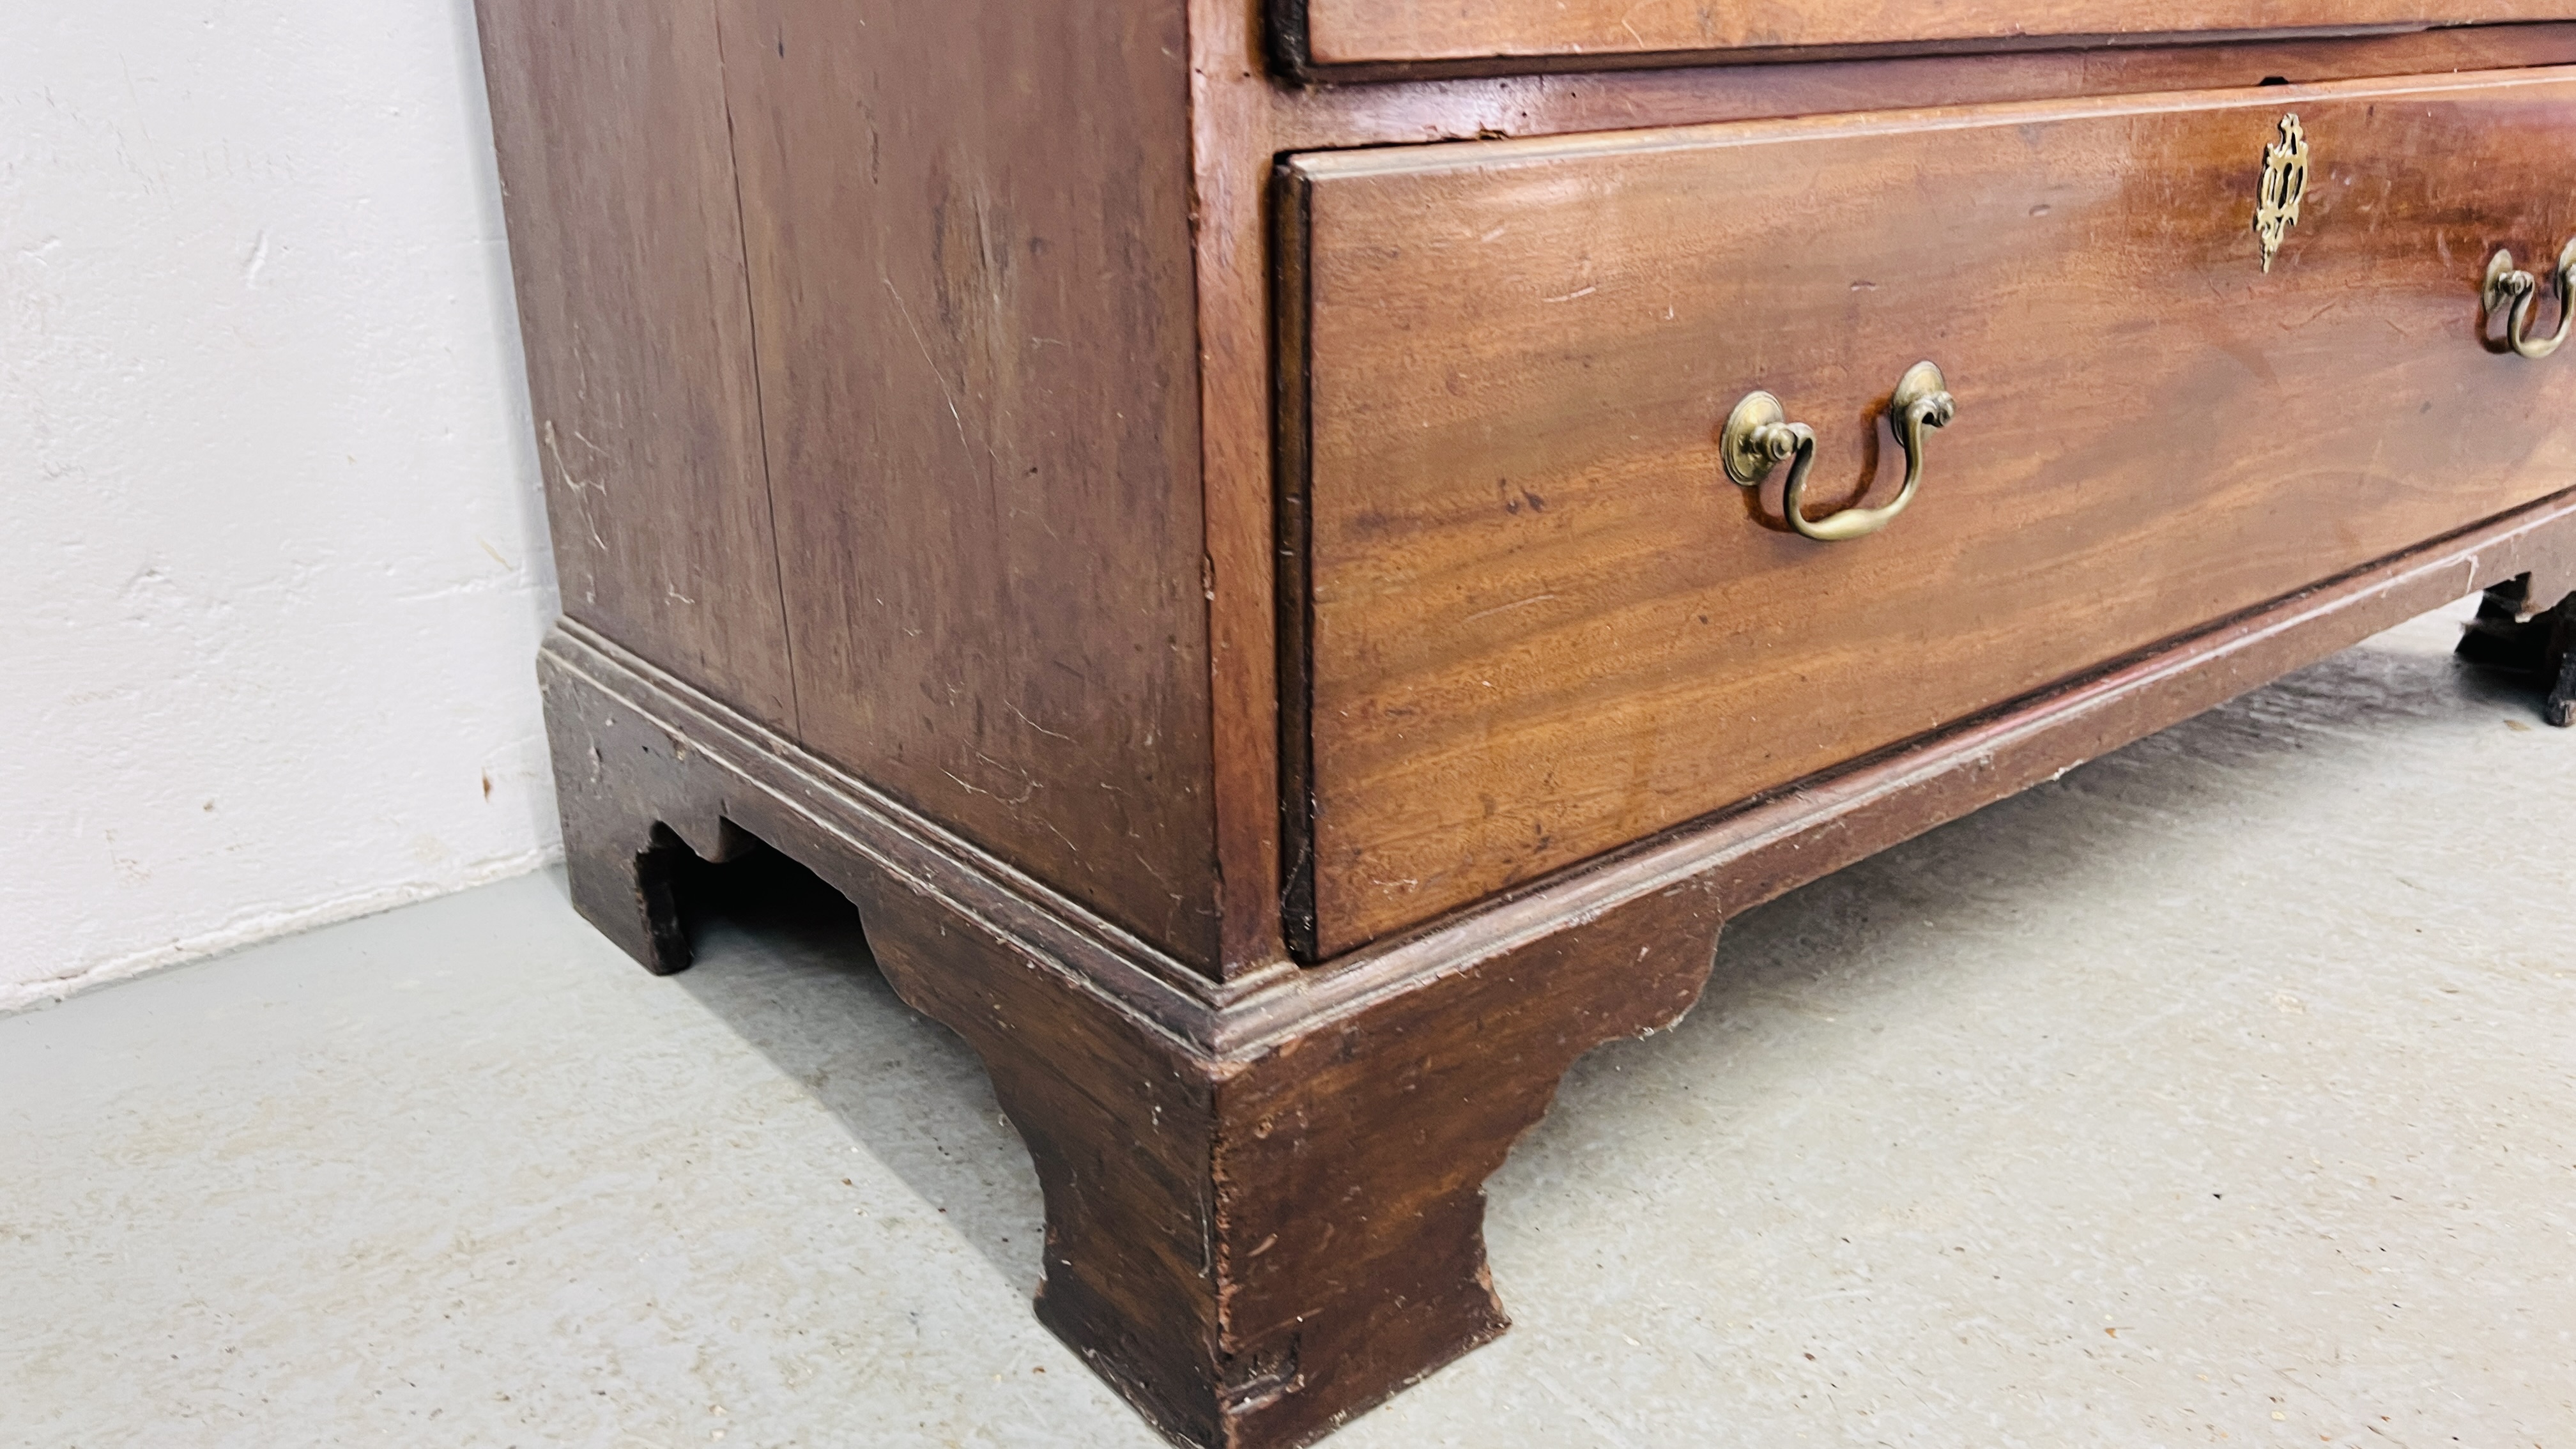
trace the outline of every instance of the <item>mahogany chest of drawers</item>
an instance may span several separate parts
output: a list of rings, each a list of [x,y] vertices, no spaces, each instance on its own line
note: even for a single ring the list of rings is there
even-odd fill
[[[1959,0],[1943,5],[1592,0],[627,0],[480,0],[481,21],[565,615],[541,662],[576,905],[655,971],[685,967],[680,865],[774,846],[850,895],[897,990],[975,1045],[1038,1164],[1050,1217],[1040,1315],[1169,1435],[1194,1445],[1289,1446],[1312,1438],[1505,1327],[1483,1268],[1481,1186],[1583,1051],[1673,1022],[1700,993],[1727,916],[2454,598],[2490,589],[2488,650],[2525,643],[2555,670],[2576,555],[2576,354],[2558,359],[2576,254],[2576,4],[2521,0]]]

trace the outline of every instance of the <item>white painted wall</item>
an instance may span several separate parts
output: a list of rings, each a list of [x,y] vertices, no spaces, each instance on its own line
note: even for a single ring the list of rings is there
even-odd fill
[[[0,797],[0,1010],[254,939],[532,869],[556,846],[531,660],[554,598],[469,0],[8,0],[0,4]]]

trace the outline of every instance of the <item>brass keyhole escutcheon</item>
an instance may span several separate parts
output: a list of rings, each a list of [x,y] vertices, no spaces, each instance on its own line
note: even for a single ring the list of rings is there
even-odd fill
[[[2303,126],[2295,113],[2284,115],[2278,125],[2279,139],[2267,145],[2253,229],[2260,245],[2262,269],[2268,273],[2290,227],[2298,224],[2309,173],[2309,149]]]

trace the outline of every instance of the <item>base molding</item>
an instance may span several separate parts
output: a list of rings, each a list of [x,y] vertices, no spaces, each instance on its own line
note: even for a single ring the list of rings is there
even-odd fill
[[[675,891],[683,852],[722,861],[762,842],[804,865],[855,902],[878,962],[903,1000],[961,1034],[979,1053],[1041,1176],[1049,1220],[1038,1315],[1172,1438],[1221,1449],[1301,1445],[1506,1328],[1484,1265],[1482,1184],[1547,1109],[1563,1073],[1594,1046],[1670,1026],[1700,997],[1725,918],[2478,589],[2513,583],[2528,600],[2576,591],[2576,493],[2569,493],[2284,600],[2097,673],[1311,970],[1281,965],[1223,982],[1169,957],[1008,864],[574,622],[552,632],[539,659],[575,906],[615,942],[659,973],[689,964]]]

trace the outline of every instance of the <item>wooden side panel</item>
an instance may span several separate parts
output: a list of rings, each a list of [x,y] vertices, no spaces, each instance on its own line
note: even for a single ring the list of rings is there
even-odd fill
[[[1473,63],[1477,61],[1550,59],[1561,63],[1604,58],[1825,51],[2086,41],[2113,42],[2214,32],[2244,38],[2576,18],[2565,0],[1956,0],[1928,5],[1916,0],[1784,0],[1762,4],[1713,4],[1697,0],[1272,0],[1278,45],[1291,68]]]
[[[793,729],[795,713],[755,390],[750,319],[714,12],[709,0],[638,6],[599,0],[479,0],[478,10],[548,507],[565,612],[768,723]]]
[[[1326,954],[1932,729],[2564,488],[2576,471],[2576,372],[2499,353],[2480,337],[2479,277],[2497,247],[2549,259],[2576,227],[2576,203],[2554,179],[2576,122],[2576,78],[2531,73],[2411,86],[2374,83],[1872,116],[1308,157],[1295,167],[1307,262],[1313,842],[1319,946]],[[1902,462],[1879,417],[1901,371],[1925,357],[1947,369],[1959,419],[1931,439],[1923,496],[1882,535],[1829,545],[1784,530],[1778,472],[1756,493],[1726,481],[1715,438],[1736,399],[1766,388],[1821,439],[1812,513],[1888,494]],[[2302,217],[2267,274],[2251,227],[2267,144],[2285,111],[2301,116],[2313,161]]]
[[[760,333],[761,370],[806,743],[1187,961],[1215,969],[1217,927],[1203,511],[1200,487],[1186,43],[1183,0],[968,0],[935,6],[870,0],[720,0]]]

